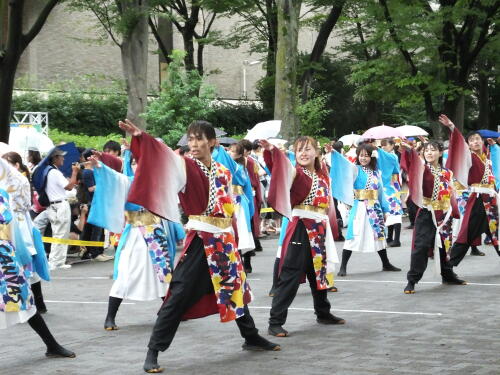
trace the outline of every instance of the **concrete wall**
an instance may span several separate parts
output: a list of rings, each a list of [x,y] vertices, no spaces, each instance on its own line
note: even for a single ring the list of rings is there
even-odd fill
[[[121,64],[119,48],[109,40],[99,43],[94,41],[101,38],[103,34],[92,13],[70,12],[66,6],[60,5],[53,10],[41,32],[24,53],[19,66],[18,75],[28,79],[31,86],[36,88],[43,87],[48,83],[63,82],[70,80],[82,81],[86,75],[96,76],[99,84],[108,86],[112,79],[122,80]],[[241,98],[243,93],[243,60],[254,61],[259,60],[262,56],[248,54],[248,45],[244,45],[239,48],[231,50],[210,46],[205,47],[204,59],[206,72],[217,70],[220,74],[210,74],[206,80],[216,86],[218,96],[222,98],[237,99]],[[155,53],[156,43],[151,35],[150,48],[151,52],[148,64],[148,80],[151,91],[157,91],[159,83],[159,58]],[[264,74],[261,63],[246,67],[246,76],[248,99],[255,99],[255,84]],[[299,45],[302,51],[311,51],[317,33],[310,30],[302,30]],[[218,19],[214,24],[213,29],[229,32],[236,19]],[[40,1],[32,0],[27,9],[29,17],[39,12]],[[182,38],[174,29],[174,48],[182,49]]]

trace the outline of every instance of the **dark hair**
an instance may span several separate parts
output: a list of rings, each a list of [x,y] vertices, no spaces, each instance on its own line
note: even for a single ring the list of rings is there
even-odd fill
[[[319,149],[318,143],[315,139],[309,136],[301,136],[295,140],[293,147],[293,149],[295,153],[306,145],[309,144],[314,148],[317,154],[315,157],[314,165],[315,169],[318,173],[322,171],[320,159],[319,160],[318,154],[320,151],[320,147]]]
[[[179,148],[179,153],[181,156],[185,154],[185,153],[190,151],[189,146],[185,145]]]
[[[111,140],[105,143],[103,147],[103,151],[106,152],[106,150],[108,150],[118,152],[119,157],[121,154],[121,147],[119,143],[115,141]]]
[[[246,139],[243,139],[238,142],[244,147],[245,151],[252,151],[253,149],[253,143]]]
[[[88,148],[84,150],[81,154],[81,156],[85,159],[83,160],[88,160],[89,157],[92,156],[94,149],[90,148]]]
[[[423,144],[422,149],[423,153],[424,161],[427,162],[425,159],[425,150],[429,147],[431,147],[438,150],[439,152],[443,152],[444,148],[443,144],[441,142],[434,140],[430,140]],[[439,158],[439,165],[442,165],[442,154]]]
[[[244,152],[245,150],[240,141],[239,143],[233,144],[229,147],[231,148],[235,148],[234,152],[235,151],[238,155],[241,155],[241,157],[234,160],[238,163],[244,165],[245,158],[244,157]]]
[[[394,146],[395,144],[394,140],[391,138],[386,138],[381,141],[381,146],[385,146],[390,145]]]
[[[334,150],[340,153],[341,153],[342,149],[344,145],[342,141],[337,141],[335,142],[334,142],[332,146]]]
[[[216,139],[216,134],[215,129],[210,122],[202,120],[196,120],[189,125],[186,133],[189,139],[189,135],[194,135],[201,138],[201,137],[205,136],[207,140],[212,140]],[[211,153],[215,147],[211,147],[210,149]]]
[[[14,165],[18,163],[20,167],[19,168],[21,172],[23,172],[28,179],[30,178],[30,173],[28,168],[23,163],[21,156],[17,153],[13,151],[6,153],[1,157],[3,158],[9,162],[10,164]]]
[[[470,137],[471,137],[475,135],[480,135],[478,136],[482,137],[480,133],[477,131],[471,131],[466,135],[465,139],[468,144],[468,142]]]
[[[359,160],[359,156],[363,150],[370,156],[370,161],[368,165],[369,169],[376,170],[377,168],[377,158],[371,155],[376,149],[374,146],[369,143],[362,143],[357,147],[356,152],[357,159],[356,160],[356,164],[360,165]]]
[[[253,151],[257,150],[262,147],[259,142],[258,140],[255,140],[252,145],[252,150],[255,150]]]
[[[27,156],[28,162],[29,162],[35,166],[39,164],[41,160],[41,156],[39,151],[33,150],[29,150],[28,153],[28,158]]]
[[[207,121],[201,120],[196,120],[191,123],[188,127],[187,132],[188,137],[192,134],[198,137],[203,135],[209,140],[216,139],[216,135],[215,130],[211,123]]]

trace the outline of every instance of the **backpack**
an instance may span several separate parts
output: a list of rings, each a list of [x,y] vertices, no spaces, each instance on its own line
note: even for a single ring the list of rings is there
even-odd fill
[[[33,174],[33,184],[35,189],[38,194],[38,200],[39,204],[43,207],[47,207],[50,205],[50,201],[46,192],[47,179],[49,171],[56,168],[51,165],[48,165],[36,168]]]

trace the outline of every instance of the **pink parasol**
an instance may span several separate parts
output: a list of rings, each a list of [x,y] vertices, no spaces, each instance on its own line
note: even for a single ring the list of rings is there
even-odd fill
[[[399,130],[390,126],[385,125],[381,125],[368,129],[362,136],[363,139],[378,139],[391,138],[393,137],[398,138],[405,139],[404,134]]]

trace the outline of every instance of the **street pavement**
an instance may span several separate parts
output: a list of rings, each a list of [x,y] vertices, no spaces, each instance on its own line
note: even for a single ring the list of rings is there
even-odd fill
[[[357,375],[374,374],[449,374],[500,375],[500,260],[491,246],[482,246],[485,257],[467,257],[455,271],[470,284],[466,286],[447,286],[435,275],[432,260],[414,295],[403,294],[410,258],[411,230],[402,230],[403,247],[388,250],[391,263],[402,268],[403,272],[381,272],[381,263],[377,254],[353,254],[348,265],[347,277],[335,277],[339,293],[329,293],[334,315],[345,318],[347,322],[344,326],[325,326],[316,323],[309,286],[302,285],[290,310],[285,328],[291,333],[289,338],[271,338],[283,346],[280,352],[246,352],[241,350],[242,341],[235,323],[220,323],[217,316],[182,322],[171,348],[159,356],[160,364],[166,368],[166,374],[282,374],[290,375],[327,374]],[[124,301],[116,318],[121,330],[110,332],[104,331],[103,324],[107,309],[108,293],[112,284],[112,263],[87,262],[75,265],[69,270],[59,270],[53,273],[53,281],[42,284],[49,312],[44,316],[52,332],[61,343],[78,354],[76,359],[45,359],[43,343],[25,323],[0,332],[0,374],[141,374],[147,344],[161,301],[144,302]],[[248,275],[255,299],[250,305],[250,310],[261,333],[267,338],[267,322],[272,298],[268,297],[277,245],[277,237],[262,240],[264,251],[253,258],[253,273]],[[343,243],[337,243],[340,257]]]

